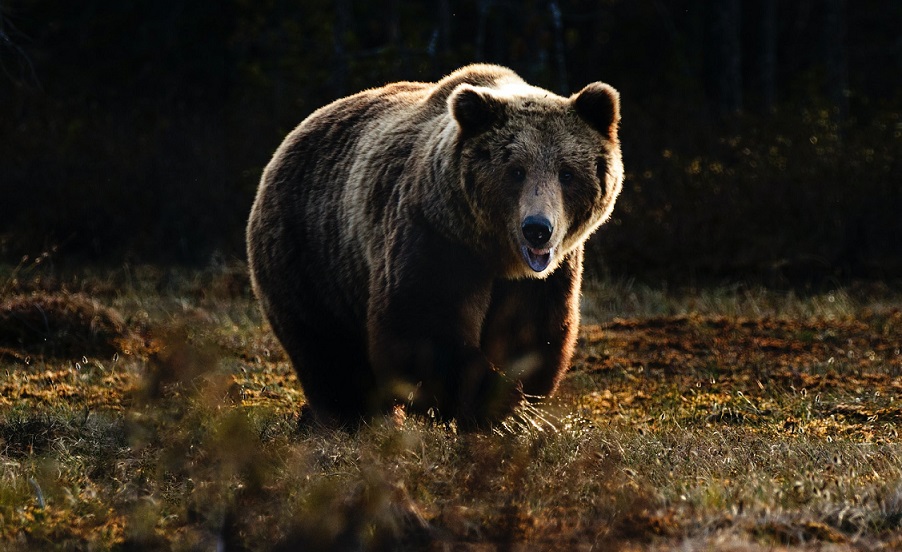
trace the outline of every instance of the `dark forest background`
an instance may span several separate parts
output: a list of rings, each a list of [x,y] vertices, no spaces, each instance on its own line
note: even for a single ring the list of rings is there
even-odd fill
[[[902,277],[902,2],[895,0],[717,0],[559,0],[438,0],[429,2],[334,0],[183,0],[0,0],[0,262],[12,263],[54,248],[56,263],[146,263],[203,265],[244,259],[243,229],[261,171],[283,136],[314,109],[344,95],[395,80],[434,80],[462,65],[479,60],[506,64],[533,83],[567,95],[593,80],[607,81],[622,92],[622,139],[628,179],[612,221],[593,237],[588,264],[595,273],[665,279],[764,278],[772,281]]]

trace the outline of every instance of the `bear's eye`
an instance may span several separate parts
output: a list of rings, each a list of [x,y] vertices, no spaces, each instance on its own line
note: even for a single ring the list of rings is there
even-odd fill
[[[562,169],[559,174],[559,179],[561,183],[566,184],[572,181],[574,176],[572,171],[568,169]]]
[[[510,175],[512,179],[516,182],[521,182],[525,179],[526,171],[521,167],[517,166],[510,169]]]

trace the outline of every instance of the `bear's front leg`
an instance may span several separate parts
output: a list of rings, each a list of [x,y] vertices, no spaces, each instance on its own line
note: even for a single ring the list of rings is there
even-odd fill
[[[378,391],[384,402],[409,403],[415,411],[425,412],[434,407],[441,418],[456,418],[463,426],[482,425],[504,418],[519,401],[521,395],[513,383],[494,368],[480,349],[480,332],[491,294],[492,274],[487,263],[466,247],[443,238],[426,229],[400,229],[386,239],[384,261],[372,273],[367,317],[370,361],[382,388]]]
[[[546,396],[553,393],[570,364],[577,338],[579,322],[579,305],[584,247],[580,246],[569,254],[557,269],[544,279],[500,280],[495,282],[484,326],[481,345],[491,362],[503,369],[508,376],[522,383],[522,389],[527,395]]]

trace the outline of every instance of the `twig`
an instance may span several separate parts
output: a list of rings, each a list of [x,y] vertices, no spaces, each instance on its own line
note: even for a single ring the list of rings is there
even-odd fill
[[[43,493],[40,486],[34,477],[29,477],[29,482],[35,490],[36,495],[39,509],[45,509],[45,502],[44,498]]]

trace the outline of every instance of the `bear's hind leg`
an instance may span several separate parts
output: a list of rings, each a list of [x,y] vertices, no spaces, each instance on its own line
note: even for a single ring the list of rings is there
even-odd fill
[[[362,339],[337,329],[313,328],[309,326],[296,326],[290,337],[279,336],[288,354],[300,381],[307,403],[312,411],[316,421],[329,425],[352,426],[379,412],[378,398],[375,394],[375,384]]]

